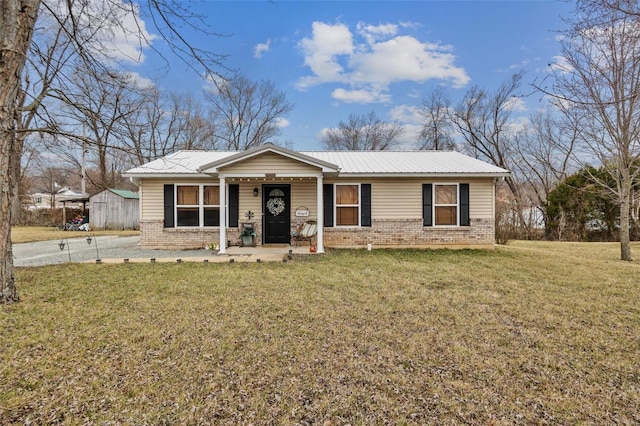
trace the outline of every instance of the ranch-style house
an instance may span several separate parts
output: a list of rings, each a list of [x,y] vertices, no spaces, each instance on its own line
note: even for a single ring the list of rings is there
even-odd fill
[[[495,241],[495,186],[497,179],[510,175],[508,171],[457,152],[439,151],[333,151],[299,152],[271,144],[266,144],[243,152],[201,151],[179,151],[127,171],[124,175],[131,178],[139,185],[141,245],[146,248],[199,248],[212,243],[219,245],[220,253],[224,253],[229,244],[238,244],[245,229],[252,228],[255,245],[289,244],[294,230],[305,221],[314,220],[319,224],[313,243],[320,254],[327,247],[429,247],[467,247],[492,248]]]

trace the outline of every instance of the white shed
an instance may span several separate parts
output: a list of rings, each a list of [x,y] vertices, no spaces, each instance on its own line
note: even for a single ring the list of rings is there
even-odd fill
[[[98,230],[106,230],[139,229],[139,197],[137,193],[128,190],[116,189],[105,189],[89,197],[89,205],[90,223],[91,229]]]

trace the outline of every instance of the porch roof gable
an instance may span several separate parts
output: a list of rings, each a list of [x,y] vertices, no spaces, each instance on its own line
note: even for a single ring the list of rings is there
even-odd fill
[[[197,168],[198,173],[213,174],[217,174],[220,169],[242,161],[262,155],[266,153],[274,153],[299,162],[319,168],[324,173],[330,173],[337,174],[340,170],[339,166],[328,161],[311,156],[295,151],[269,143],[245,151],[234,153],[229,156],[212,161]]]

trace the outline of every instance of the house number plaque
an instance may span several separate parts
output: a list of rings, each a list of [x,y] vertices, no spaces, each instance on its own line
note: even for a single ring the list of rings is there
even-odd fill
[[[274,178],[276,177],[276,173],[265,173],[265,178]]]

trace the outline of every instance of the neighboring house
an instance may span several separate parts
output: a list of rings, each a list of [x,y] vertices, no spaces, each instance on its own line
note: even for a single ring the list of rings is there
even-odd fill
[[[89,197],[90,224],[91,230],[112,230],[135,229],[139,229],[139,197],[137,193],[128,190],[116,189],[105,189]]]
[[[29,194],[28,198],[23,199],[23,205],[26,209],[31,210],[58,208],[68,207],[71,208],[82,208],[83,206],[81,202],[69,201],[83,196],[81,193],[73,190],[68,187],[64,187],[54,192],[39,191]]]
[[[318,253],[326,247],[388,247],[493,247],[495,220],[495,179],[509,175],[508,171],[456,152],[433,151],[299,152],[270,144],[266,144],[243,152],[181,151],[132,169],[124,173],[138,184],[141,203],[141,246],[149,248],[196,248],[208,243],[218,243],[224,254],[227,241],[237,244],[245,222],[253,223],[258,244],[289,243],[291,232],[305,220],[314,219],[320,224],[315,242]]]

